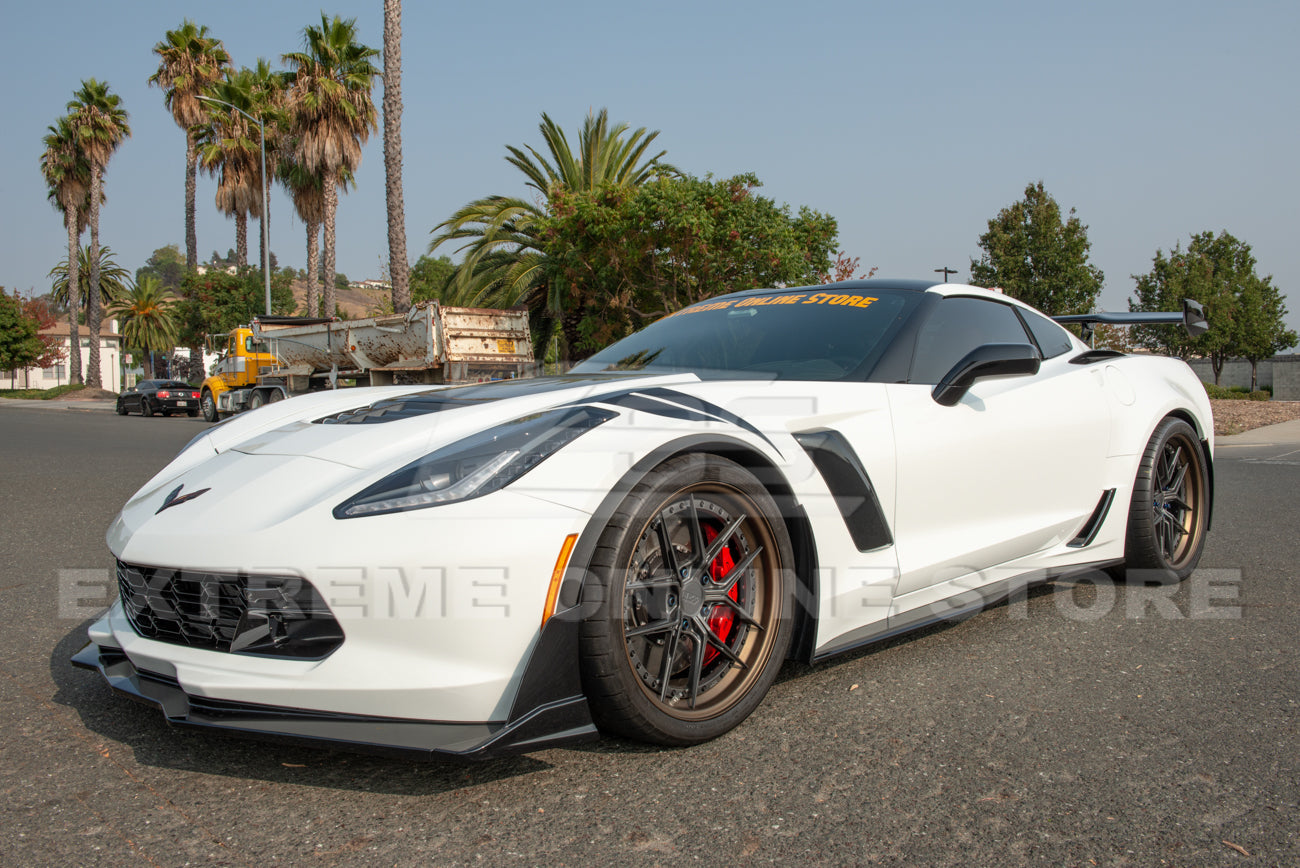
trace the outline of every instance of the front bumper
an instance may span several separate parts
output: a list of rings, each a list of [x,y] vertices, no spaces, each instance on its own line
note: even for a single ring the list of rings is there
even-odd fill
[[[566,696],[535,707],[509,722],[447,723],[326,712],[205,698],[187,694],[175,678],[139,670],[120,649],[102,647],[91,641],[71,659],[75,666],[99,671],[115,692],[160,710],[170,725],[222,731],[233,735],[412,759],[439,760],[480,760],[597,739],[598,735],[583,696]]]

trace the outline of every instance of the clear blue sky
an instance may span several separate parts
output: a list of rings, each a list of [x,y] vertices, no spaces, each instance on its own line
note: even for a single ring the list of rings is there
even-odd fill
[[[523,194],[520,174],[504,162],[505,144],[542,144],[536,127],[543,111],[575,134],[586,112],[606,106],[614,119],[661,131],[658,143],[675,165],[695,175],[755,172],[775,200],[828,212],[839,220],[841,246],[883,276],[927,278],[944,265],[965,279],[986,221],[1036,180],[1089,226],[1093,262],[1106,272],[1102,306],[1119,310],[1155,254],[1198,231],[1226,229],[1253,246],[1260,268],[1286,292],[1300,289],[1297,190],[1300,5],[1290,2],[948,2],[876,3],[848,0],[629,3],[506,1],[493,4],[405,3],[403,51],[405,201],[411,259],[425,251],[431,228],[468,200],[491,193]],[[183,242],[184,139],[146,78],[157,68],[152,46],[187,16],[207,25],[241,66],[299,49],[303,25],[319,22],[320,2],[137,0],[129,4],[50,0],[11,8],[0,41],[0,63],[7,94],[0,146],[0,285],[46,292],[48,270],[66,255],[66,236],[38,172],[41,138],[84,77],[106,79],[123,98],[134,133],[109,165],[101,237],[133,271],[160,245]],[[378,134],[369,142],[354,190],[339,205],[338,267],[352,279],[378,276],[386,250],[382,145]],[[215,212],[215,181],[200,176],[198,233],[201,258],[234,246],[234,224]],[[282,193],[272,200],[272,243],[282,265],[304,266],[305,232]],[[382,3],[370,0],[325,9],[357,20],[362,41],[382,46]],[[1300,329],[1299,290],[1290,296],[1290,324]]]

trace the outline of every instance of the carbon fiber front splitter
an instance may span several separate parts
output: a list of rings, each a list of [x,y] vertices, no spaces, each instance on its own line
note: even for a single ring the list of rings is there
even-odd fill
[[[509,722],[460,723],[432,722],[316,711],[284,707],[224,701],[189,695],[174,678],[138,670],[120,650],[100,647],[92,641],[72,658],[73,665],[99,671],[113,690],[129,698],[160,709],[171,725],[214,730],[246,737],[412,759],[465,761],[529,752],[599,738],[583,696],[573,696],[535,707],[531,712]]]

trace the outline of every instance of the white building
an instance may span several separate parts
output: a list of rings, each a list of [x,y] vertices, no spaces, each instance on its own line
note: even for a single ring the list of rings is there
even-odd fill
[[[57,321],[54,326],[40,331],[40,336],[53,336],[60,339],[64,354],[63,360],[48,368],[31,368],[5,372],[4,376],[14,388],[48,389],[69,383],[70,346],[70,323],[65,319]],[[117,320],[113,319],[102,322],[99,336],[101,381],[104,389],[116,392],[122,391],[122,349]],[[79,326],[82,371],[88,365],[91,334],[86,326]]]

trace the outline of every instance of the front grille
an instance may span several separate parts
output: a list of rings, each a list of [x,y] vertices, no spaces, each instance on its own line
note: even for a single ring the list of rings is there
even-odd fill
[[[319,659],[333,652],[343,641],[342,629],[315,588],[304,579],[293,577],[198,572],[136,566],[117,562],[117,573],[122,606],[135,631],[144,637],[163,642],[224,652]]]

